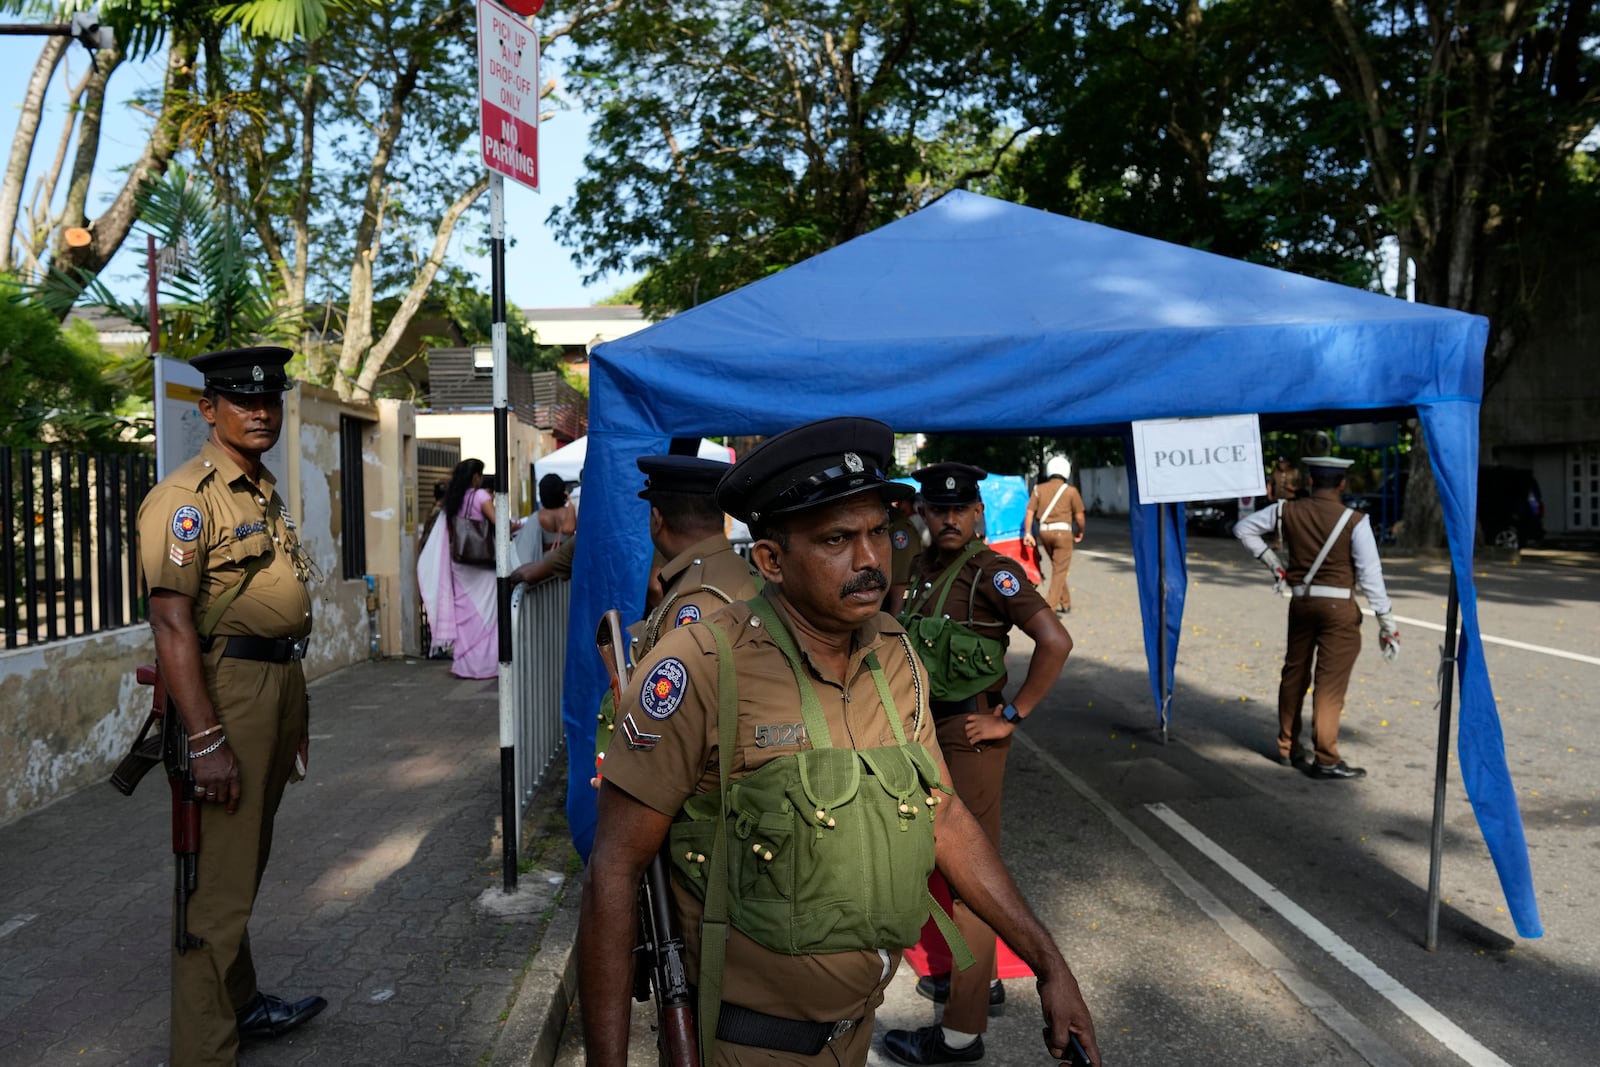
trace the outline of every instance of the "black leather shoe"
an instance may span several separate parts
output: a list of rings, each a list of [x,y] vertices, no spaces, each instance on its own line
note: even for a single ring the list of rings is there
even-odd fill
[[[322,996],[312,996],[290,1003],[278,997],[258,992],[254,1000],[244,1008],[236,1012],[238,1034],[241,1039],[280,1036],[319,1014],[328,1004]]]
[[[1344,760],[1332,765],[1313,764],[1309,771],[1312,777],[1320,779],[1337,780],[1344,780],[1364,778],[1367,773],[1365,769],[1349,766]]]
[[[1305,771],[1314,763],[1313,759],[1303,751],[1298,750],[1289,756],[1278,755],[1273,758],[1280,766],[1292,767]]]
[[[985,1056],[982,1036],[977,1037],[972,1044],[960,1049],[950,1048],[944,1041],[941,1027],[936,1024],[915,1030],[890,1030],[885,1033],[883,1041],[884,1051],[896,1062],[911,1065],[959,1064],[977,1062]]]
[[[950,973],[944,973],[925,976],[919,979],[916,985],[916,990],[919,995],[936,1003],[943,1004],[948,1001],[950,986]],[[1004,1015],[1005,991],[1003,984],[998,980],[993,980],[990,985],[988,1014],[992,1017],[998,1017]]]

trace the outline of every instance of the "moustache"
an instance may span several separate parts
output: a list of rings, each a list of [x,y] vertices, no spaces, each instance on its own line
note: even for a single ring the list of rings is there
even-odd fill
[[[841,590],[841,597],[850,595],[857,592],[872,590],[882,590],[887,588],[887,577],[881,570],[870,566],[846,583]]]

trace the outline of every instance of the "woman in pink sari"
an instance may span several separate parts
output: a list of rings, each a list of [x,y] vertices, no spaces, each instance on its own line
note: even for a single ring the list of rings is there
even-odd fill
[[[441,511],[441,521],[434,522],[418,562],[419,585],[431,628],[431,650],[453,649],[452,673],[461,678],[482,679],[496,677],[498,665],[497,584],[494,566],[485,567],[457,563],[451,558],[449,542],[450,517],[460,515],[470,519],[486,519],[493,526],[495,515],[491,493],[482,488],[484,465],[480,459],[467,459],[455,466]]]

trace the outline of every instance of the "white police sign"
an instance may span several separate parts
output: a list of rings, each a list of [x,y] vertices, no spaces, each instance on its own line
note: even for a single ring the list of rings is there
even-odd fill
[[[1132,422],[1139,499],[1142,504],[1264,495],[1265,477],[1258,416],[1252,414],[1214,417],[1147,420]]]

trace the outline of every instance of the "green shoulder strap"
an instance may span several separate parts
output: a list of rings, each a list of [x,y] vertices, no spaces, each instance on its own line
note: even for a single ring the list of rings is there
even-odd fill
[[[789,663],[801,692],[803,717],[814,747],[831,747],[829,735],[814,688],[804,674],[793,639],[766,598],[757,597],[750,602],[755,615],[760,618]],[[925,899],[931,916],[949,946],[954,965],[963,972],[975,962],[968,944],[950,916],[930,890],[925,890]],[[907,742],[885,674],[875,653],[869,651],[863,660],[869,669],[897,744],[904,746]],[[977,547],[966,553],[957,565],[966,561],[982,544],[974,541]]]
[[[730,859],[726,843],[726,829],[731,809],[729,782],[733,749],[737,741],[737,684],[730,639],[721,625],[707,621],[718,650],[719,724],[719,778],[722,816],[718,821],[709,868],[702,920],[699,980],[699,1029],[700,1063],[712,1064],[719,1016],[729,924],[728,888]]]
[[[931,613],[931,617],[939,617],[942,613],[945,602],[953,586],[955,579],[966,563],[986,546],[981,540],[973,539],[963,551],[931,584],[930,588],[926,589],[902,612],[902,616],[913,614],[916,607],[933,595],[933,590],[938,589],[938,598]]]
[[[793,638],[769,601],[763,596],[757,596],[748,601],[754,615],[766,629],[790,666],[800,693],[802,717],[813,748],[832,748],[831,736],[814,687],[806,676]],[[885,705],[893,720],[892,705]]]

